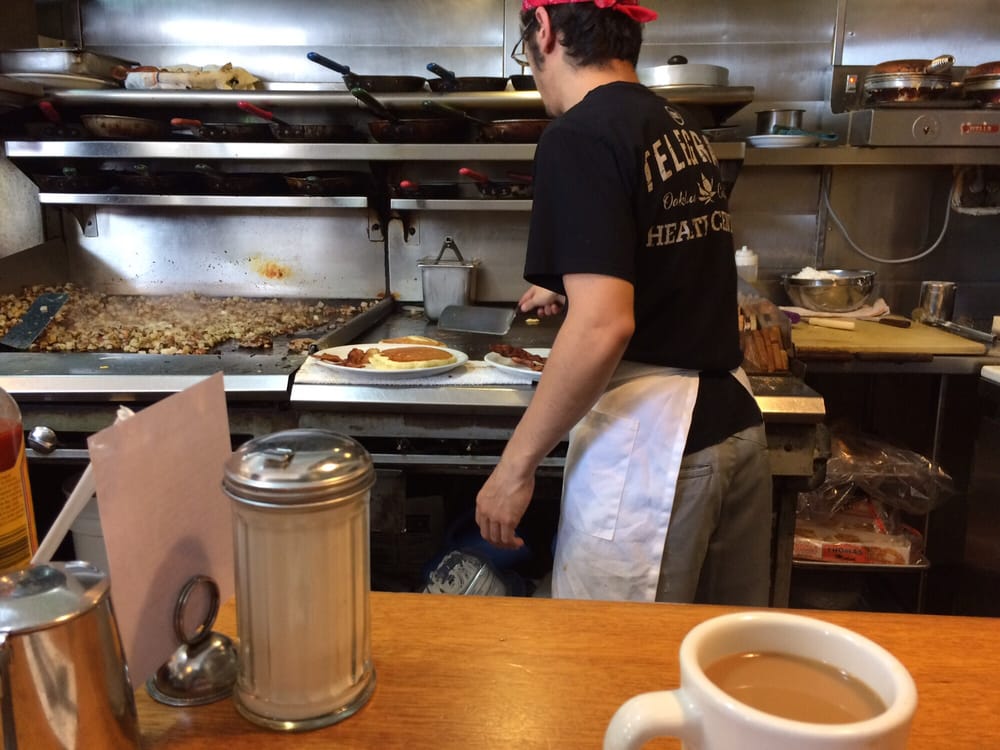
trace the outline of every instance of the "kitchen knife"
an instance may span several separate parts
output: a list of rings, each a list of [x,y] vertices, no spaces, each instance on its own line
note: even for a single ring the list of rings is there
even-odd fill
[[[13,351],[26,351],[44,330],[59,311],[70,296],[66,293],[43,293],[38,296],[18,323],[13,326],[0,341],[0,350]]]

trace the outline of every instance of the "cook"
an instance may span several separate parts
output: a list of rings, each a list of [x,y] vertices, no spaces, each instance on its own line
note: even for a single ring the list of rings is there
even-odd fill
[[[739,362],[734,245],[718,161],[688,115],[639,84],[635,69],[642,41],[642,25],[658,16],[633,0],[522,0],[522,44],[544,104],[555,119],[542,136],[535,155],[534,194],[524,276],[533,285],[519,300],[520,309],[546,316],[567,310],[534,396],[477,499],[476,519],[483,537],[498,547],[513,548],[524,544],[514,531],[532,499],[535,471],[542,459],[570,432],[552,582],[555,597],[767,605],[769,584],[771,483],[762,418]]]

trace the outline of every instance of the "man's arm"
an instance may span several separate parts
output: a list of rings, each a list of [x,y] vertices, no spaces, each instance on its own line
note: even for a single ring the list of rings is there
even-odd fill
[[[563,277],[569,305],[534,396],[508,443],[498,464],[477,497],[476,520],[483,538],[500,547],[520,547],[523,543],[513,532],[531,501],[534,486],[534,473],[540,462],[590,409],[604,391],[625,350],[634,330],[633,285],[616,277],[591,274],[573,274]]]

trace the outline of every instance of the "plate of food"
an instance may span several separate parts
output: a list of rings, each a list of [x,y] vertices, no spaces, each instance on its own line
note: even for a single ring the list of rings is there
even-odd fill
[[[485,355],[484,360],[488,364],[500,370],[513,374],[526,376],[533,380],[540,379],[545,363],[551,351],[549,348],[522,348],[499,344],[495,344],[490,347],[491,351]]]
[[[339,346],[318,351],[309,356],[321,365],[362,378],[412,379],[444,373],[462,365],[469,360],[465,353],[442,346],[422,344],[378,342]]]

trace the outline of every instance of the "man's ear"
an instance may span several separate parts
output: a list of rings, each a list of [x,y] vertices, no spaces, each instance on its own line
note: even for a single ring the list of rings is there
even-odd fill
[[[551,19],[546,8],[543,6],[535,9],[536,18],[538,23],[538,30],[536,37],[540,51],[545,55],[549,55],[554,51],[555,47],[558,42],[552,28]]]

